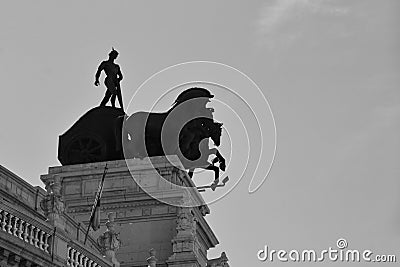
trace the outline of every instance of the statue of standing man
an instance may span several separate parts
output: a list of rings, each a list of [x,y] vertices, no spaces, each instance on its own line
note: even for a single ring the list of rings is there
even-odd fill
[[[109,54],[109,59],[105,61],[101,62],[95,75],[95,86],[99,86],[99,78],[103,69],[106,74],[106,77],[104,83],[107,89],[104,97],[99,106],[105,106],[111,97],[111,103],[112,107],[115,107],[115,100],[117,96],[121,110],[124,110],[120,85],[120,82],[123,78],[119,65],[114,63],[114,61],[118,56],[118,52],[112,48],[112,50]]]

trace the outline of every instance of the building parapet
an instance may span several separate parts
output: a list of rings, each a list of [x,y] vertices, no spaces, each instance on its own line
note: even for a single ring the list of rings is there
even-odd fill
[[[0,189],[3,193],[15,198],[15,202],[16,201],[20,203],[27,208],[34,210],[42,214],[43,213],[39,206],[40,201],[45,197],[46,191],[42,188],[38,186],[33,186],[6,168],[0,165]]]
[[[36,220],[25,214],[13,208],[2,201],[0,204],[0,228],[2,232],[10,235],[21,240],[33,248],[40,249],[43,253],[50,254],[50,238],[52,235],[52,228],[48,225],[40,220]]]

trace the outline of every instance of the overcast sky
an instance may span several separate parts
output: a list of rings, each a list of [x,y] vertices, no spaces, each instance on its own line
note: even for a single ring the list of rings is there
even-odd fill
[[[198,60],[218,62],[234,67],[249,76],[258,86],[270,104],[275,119],[278,141],[275,161],[267,180],[255,194],[248,194],[250,177],[246,177],[225,197],[211,205],[211,214],[206,218],[222,244],[208,253],[211,258],[225,250],[232,266],[262,266],[280,264],[257,261],[257,251],[267,245],[272,249],[326,249],[336,246],[337,238],[346,238],[351,249],[370,249],[376,254],[396,254],[399,261],[400,227],[400,139],[400,53],[400,0],[271,0],[267,1],[25,1],[6,1],[0,9],[0,68],[1,92],[0,117],[0,163],[34,185],[40,185],[39,175],[47,173],[48,166],[60,165],[57,159],[58,136],[64,132],[86,111],[99,104],[104,93],[104,85],[93,87],[94,74],[100,61],[106,59],[112,45],[121,53],[117,60],[125,77],[122,83],[123,97],[126,105],[143,82],[156,72],[175,64]],[[268,125],[271,115],[255,106],[266,104],[255,91],[240,92],[241,86],[229,82],[228,75],[224,84],[244,96]],[[139,102],[151,106],[165,90],[184,81],[197,80],[196,72],[184,76],[159,89],[148,89]],[[247,152],[245,143],[235,142],[232,138],[231,149],[224,140],[220,150],[239,159]],[[216,116],[232,134],[238,125],[215,100]],[[266,157],[262,159],[261,167],[267,168],[272,154],[273,132],[269,125],[264,133]],[[239,179],[242,168],[233,163],[228,171],[233,182]],[[256,132],[255,126],[248,126],[247,132]],[[128,110],[130,114],[137,109],[133,104]],[[223,70],[207,74],[219,76]],[[229,139],[226,130],[222,140]],[[240,109],[233,104],[232,108],[240,113]],[[334,266],[345,266],[337,261]],[[173,100],[177,93],[170,94]]]

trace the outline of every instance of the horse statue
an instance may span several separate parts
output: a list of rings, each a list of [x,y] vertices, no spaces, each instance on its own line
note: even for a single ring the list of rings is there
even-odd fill
[[[216,146],[220,145],[221,128],[222,124],[213,121],[213,109],[205,107],[213,96],[207,89],[196,87],[181,92],[170,109],[163,113],[137,112],[129,116],[125,116],[122,131],[122,142],[124,149],[125,158],[139,158],[177,154],[186,170],[189,169],[192,176],[194,168],[203,168],[215,171],[215,180],[218,181],[219,172],[218,167],[213,165],[218,162],[221,170],[225,170],[225,160],[216,148],[208,149],[208,138],[211,138]],[[207,162],[209,154],[214,154],[218,157],[214,159],[212,164]]]
[[[224,158],[216,148],[209,148],[208,139],[210,137],[216,147],[220,145],[220,139],[222,132],[222,123],[215,122],[210,118],[199,118],[193,120],[185,125],[183,129],[180,133],[179,140],[180,150],[183,156],[182,163],[185,167],[189,169],[189,176],[192,178],[195,168],[201,168],[214,171],[215,172],[213,185],[217,185],[219,182],[219,169],[225,172],[226,164]],[[216,155],[211,164],[208,161],[208,156],[212,154]],[[190,141],[188,141],[188,136],[194,135],[192,133],[196,133]],[[219,162],[219,167],[214,165]]]

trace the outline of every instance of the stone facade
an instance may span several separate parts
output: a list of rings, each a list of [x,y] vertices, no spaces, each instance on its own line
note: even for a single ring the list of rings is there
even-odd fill
[[[75,220],[87,225],[96,192],[106,164],[108,169],[101,200],[101,229],[90,234],[96,239],[103,238],[103,233],[108,232],[106,224],[110,212],[115,213],[113,224],[121,242],[119,249],[114,252],[120,266],[143,266],[204,267],[208,266],[207,251],[217,245],[218,241],[204,217],[210,212],[193,183],[181,166],[178,158],[174,156],[168,156],[168,160],[164,157],[155,157],[148,160],[135,159],[127,162],[124,160],[53,167],[49,169],[49,173],[41,176],[42,181],[47,184],[56,177],[60,177],[62,181],[62,188],[61,192],[66,213]],[[185,186],[184,190],[177,186]]]
[[[60,198],[60,184],[55,183],[49,184],[47,192],[39,187],[34,187],[0,165],[0,266],[52,267],[57,266],[111,267],[112,263],[104,259],[100,253],[99,248],[94,239],[90,237],[86,245],[83,245],[82,238],[79,233],[84,231],[84,227],[63,212],[63,205]],[[41,206],[45,207],[45,211],[41,210]],[[47,203],[42,205],[39,203]]]
[[[225,253],[216,259],[207,259],[207,251],[217,245],[218,240],[204,218],[210,211],[195,186],[182,167],[178,157],[153,157],[146,160],[114,161],[51,167],[47,174],[40,176],[47,190],[31,185],[0,165],[0,266],[26,266],[119,267],[154,267],[158,266],[187,267],[229,267]],[[91,230],[85,243],[85,235],[96,192],[106,164],[108,168],[100,207],[101,228],[96,231]]]

